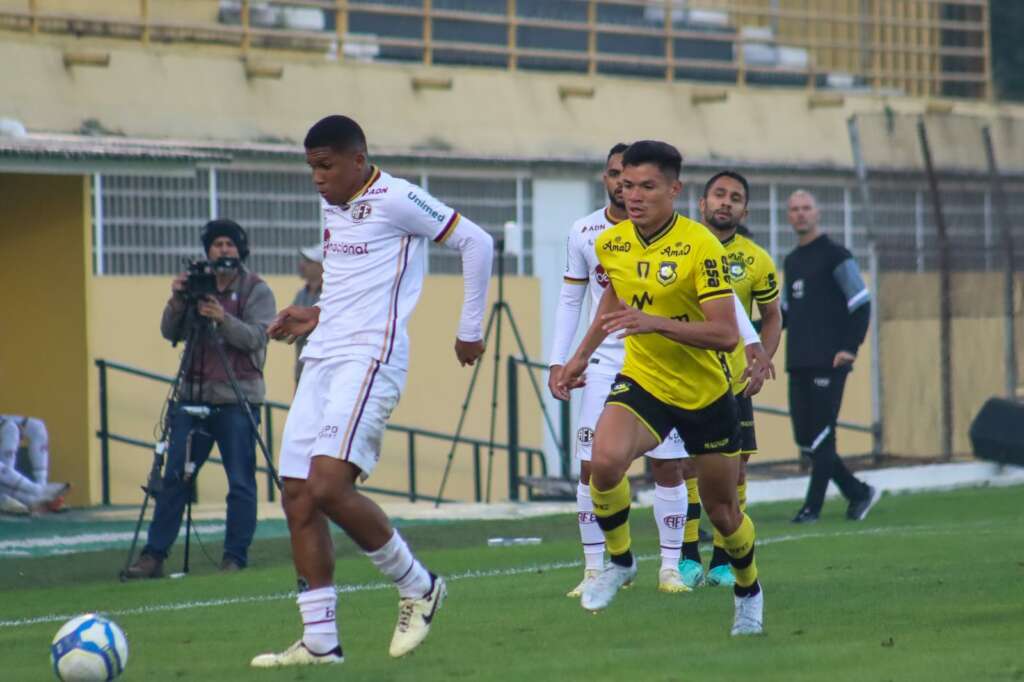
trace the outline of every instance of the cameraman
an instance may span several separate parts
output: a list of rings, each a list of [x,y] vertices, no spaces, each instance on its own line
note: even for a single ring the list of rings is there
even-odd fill
[[[270,286],[242,265],[249,253],[246,233],[235,221],[220,219],[207,222],[200,236],[215,278],[215,288],[210,275],[181,273],[172,281],[172,295],[163,312],[161,334],[172,343],[189,339],[197,324],[205,330],[190,343],[191,360],[171,406],[170,442],[161,491],[155,494],[156,505],[144,551],[127,572],[128,578],[154,578],[163,576],[163,563],[178,534],[193,479],[217,442],[229,486],[222,572],[244,569],[256,522],[255,436],[246,408],[259,421],[258,405],[264,400],[265,388],[262,372],[266,354],[267,327],[275,316],[276,306]],[[239,404],[215,345],[220,343],[247,404]],[[210,408],[206,418],[187,413],[184,407]],[[216,289],[213,294],[201,294],[202,289]],[[186,457],[191,463],[186,472]]]

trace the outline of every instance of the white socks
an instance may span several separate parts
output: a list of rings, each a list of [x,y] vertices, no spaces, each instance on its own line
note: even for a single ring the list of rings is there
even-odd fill
[[[593,513],[593,503],[588,484],[578,482],[577,495],[578,521],[584,554],[586,570],[599,570],[603,568],[604,561],[605,539]]]
[[[680,558],[686,517],[687,493],[685,483],[674,487],[666,487],[656,484],[654,499],[653,510],[658,530],[661,550],[661,568],[677,568]]]
[[[304,626],[304,631],[302,640],[307,649],[317,654],[326,654],[339,645],[336,617],[336,605],[337,597],[335,587],[331,586],[306,591],[299,594],[297,600]]]
[[[378,550],[366,553],[376,568],[395,582],[401,597],[418,599],[426,596],[432,587],[432,580],[428,572],[419,561],[415,558],[407,545],[396,530],[388,542]]]
[[[13,466],[0,461],[0,488],[7,494],[28,506],[33,506],[38,502],[44,491],[42,486],[33,482],[16,470]]]

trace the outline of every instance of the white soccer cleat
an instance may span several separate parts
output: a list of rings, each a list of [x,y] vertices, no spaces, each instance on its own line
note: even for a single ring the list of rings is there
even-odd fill
[[[693,590],[684,583],[678,568],[672,567],[664,567],[659,572],[658,590],[662,592],[672,594],[692,592]]]
[[[269,668],[343,663],[344,659],[340,645],[325,654],[317,654],[308,649],[301,639],[282,652],[261,654],[253,658],[250,665],[256,668]]]
[[[434,617],[447,595],[446,584],[441,577],[431,574],[432,582],[432,587],[426,596],[418,599],[408,598],[401,599],[399,605],[399,617],[390,646],[389,653],[392,657],[401,657],[412,651],[425,639],[428,634]]]
[[[0,494],[0,513],[21,516],[28,515],[32,512],[26,505],[14,498],[5,494]]]
[[[609,562],[590,585],[586,586],[581,596],[581,605],[585,610],[596,611],[606,608],[611,602],[619,589],[629,585],[637,573],[637,564],[635,558],[631,566],[625,567]]]
[[[583,578],[579,584],[570,591],[566,593],[566,596],[570,598],[579,598],[582,596],[584,589],[597,578],[600,572],[600,569],[585,569]]]
[[[735,614],[731,635],[735,636],[756,635],[763,633],[763,610],[764,604],[763,589],[760,589],[756,595],[744,597],[734,596]]]

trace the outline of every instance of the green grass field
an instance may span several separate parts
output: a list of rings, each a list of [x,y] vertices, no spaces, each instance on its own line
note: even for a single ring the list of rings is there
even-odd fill
[[[115,578],[124,552],[104,551],[51,558],[0,558],[0,679],[15,682],[51,679],[47,646],[66,615],[93,610],[107,611],[127,631],[131,652],[124,680],[530,680],[858,680],[1024,680],[1024,489],[1015,487],[885,497],[863,524],[844,521],[840,502],[829,503],[822,521],[806,528],[787,524],[795,504],[760,505],[751,510],[758,528],[758,560],[766,595],[766,636],[736,640],[728,635],[733,610],[730,591],[706,587],[687,595],[664,595],[655,591],[657,538],[649,509],[633,510],[634,547],[644,558],[636,586],[620,594],[609,610],[594,616],[563,595],[580,576],[578,538],[572,516],[515,521],[403,524],[403,533],[431,569],[449,577],[449,598],[424,646],[403,660],[389,659],[387,649],[397,610],[397,596],[347,540],[338,537],[339,622],[347,661],[339,667],[254,671],[246,666],[252,654],[289,645],[301,633],[286,539],[263,538],[254,545],[251,568],[239,574],[219,575],[199,553],[189,578],[120,585]],[[542,545],[489,549],[485,541],[492,536],[540,536]],[[172,555],[171,570],[180,562],[180,553]]]

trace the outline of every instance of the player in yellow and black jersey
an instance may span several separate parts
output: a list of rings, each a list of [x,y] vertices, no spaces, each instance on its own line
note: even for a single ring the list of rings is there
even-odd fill
[[[626,472],[633,460],[655,446],[675,427],[696,462],[701,495],[713,524],[721,533],[736,577],[733,635],[762,633],[763,600],[754,559],[754,526],[739,509],[735,485],[739,472],[740,431],[738,407],[730,384],[726,354],[735,348],[739,340],[724,247],[705,226],[677,215],[672,205],[681,190],[681,155],[665,142],[643,141],[632,144],[623,155],[623,194],[629,219],[603,232],[595,242],[596,256],[610,279],[593,322],[575,354],[563,368],[558,389],[565,392],[582,385],[590,356],[610,332],[625,337],[626,356],[623,368],[612,387],[596,429],[592,451],[591,490],[595,515],[604,534],[611,562],[584,591],[580,604],[591,611],[606,608],[620,588],[632,581],[638,569],[630,548],[629,516],[631,494]]]
[[[761,340],[768,357],[773,357],[778,348],[782,324],[776,268],[770,255],[750,238],[740,233],[739,229],[748,212],[749,184],[743,176],[733,171],[725,170],[715,174],[706,182],[699,206],[703,222],[725,247],[730,279],[736,293],[749,317],[756,301],[761,319]],[[696,493],[695,468],[691,465],[684,468],[688,492],[687,530],[684,534],[683,557],[680,563],[680,573],[684,583],[691,587],[701,583],[713,586],[734,584],[721,534],[715,531],[713,555],[705,577],[698,550],[698,528],[700,513],[700,500]],[[746,463],[757,450],[752,398],[762,387],[763,377],[749,375],[746,351],[741,344],[728,355],[733,390],[740,409],[742,458],[737,486],[737,494],[741,511],[746,509]],[[769,375],[774,378],[773,366]]]

